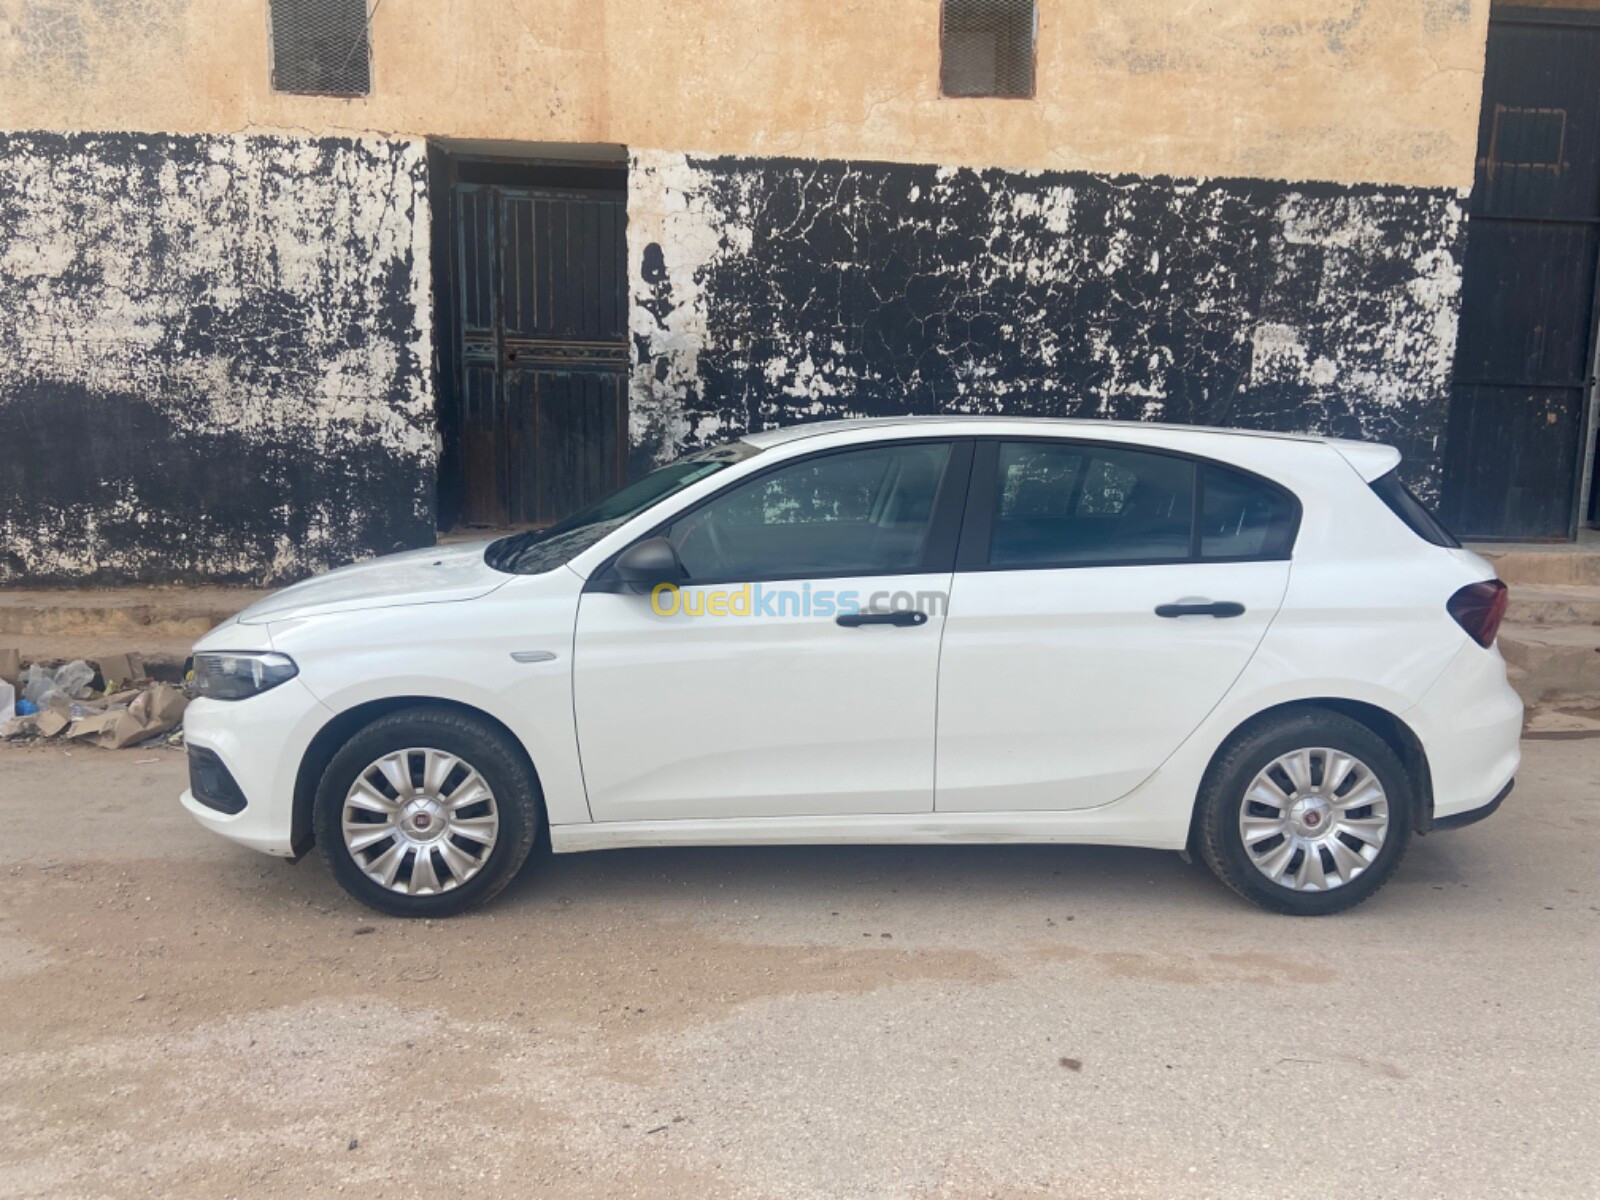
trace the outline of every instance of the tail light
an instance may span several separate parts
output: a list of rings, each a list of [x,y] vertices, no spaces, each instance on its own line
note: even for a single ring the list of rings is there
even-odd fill
[[[1473,639],[1486,648],[1493,644],[1507,609],[1509,595],[1506,585],[1497,578],[1467,585],[1454,593],[1446,605],[1449,613]]]

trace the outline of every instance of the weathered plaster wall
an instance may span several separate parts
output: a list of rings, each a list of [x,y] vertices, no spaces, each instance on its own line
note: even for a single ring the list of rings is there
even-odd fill
[[[297,576],[358,555],[433,541],[434,400],[428,370],[431,322],[425,159],[420,143],[378,140],[30,134],[0,137],[0,581],[268,580]]]
[[[629,189],[629,243],[636,367],[632,383],[633,440],[642,460],[653,460],[752,429],[824,417],[954,412],[1122,418],[1324,432],[1399,444],[1423,488],[1434,486],[1455,335],[1466,204],[1455,190],[961,169],[863,162],[748,159],[636,153]]]
[[[1040,0],[1036,100],[945,100],[938,95],[938,0],[382,0],[372,21],[374,94],[359,101],[275,95],[270,89],[267,0],[0,0],[0,129],[144,129],[198,132],[354,133],[685,147],[735,154],[847,158],[1186,176],[1283,178],[1461,187],[1470,186],[1489,0]]]

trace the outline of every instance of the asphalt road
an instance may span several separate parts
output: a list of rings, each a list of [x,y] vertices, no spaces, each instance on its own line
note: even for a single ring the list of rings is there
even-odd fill
[[[627,851],[539,860],[487,911],[451,922],[407,923],[378,917],[344,898],[316,858],[293,867],[229,846],[194,826],[175,804],[184,769],[179,753],[0,749],[0,1196],[218,1196],[823,1197],[1592,1197],[1600,1193],[1600,740],[1532,741],[1518,789],[1493,821],[1415,843],[1397,878],[1370,903],[1345,917],[1308,921],[1257,913],[1172,854],[1075,848],[981,847]]]

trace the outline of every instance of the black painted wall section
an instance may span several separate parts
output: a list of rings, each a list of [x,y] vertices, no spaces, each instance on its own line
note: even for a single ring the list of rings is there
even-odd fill
[[[630,199],[636,357],[632,404],[638,467],[743,431],[812,419],[942,412],[1019,414],[1165,421],[1328,433],[1397,444],[1415,483],[1434,491],[1446,410],[1464,229],[1462,196],[1449,190],[1238,180],[1186,180],[829,161],[766,160],[641,153],[635,157]]]
[[[431,543],[434,535],[434,411],[427,361],[430,333],[426,169],[420,144],[378,140],[25,134],[0,136],[0,443],[0,582],[85,583],[192,581],[277,583],[372,553]]]

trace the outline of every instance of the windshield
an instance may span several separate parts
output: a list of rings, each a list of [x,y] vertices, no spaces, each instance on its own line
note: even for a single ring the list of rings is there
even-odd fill
[[[485,552],[485,563],[495,570],[517,574],[540,574],[562,565],[603,538],[620,525],[694,483],[758,453],[757,448],[741,441],[686,456],[629,484],[546,529],[521,532],[494,541]]]

